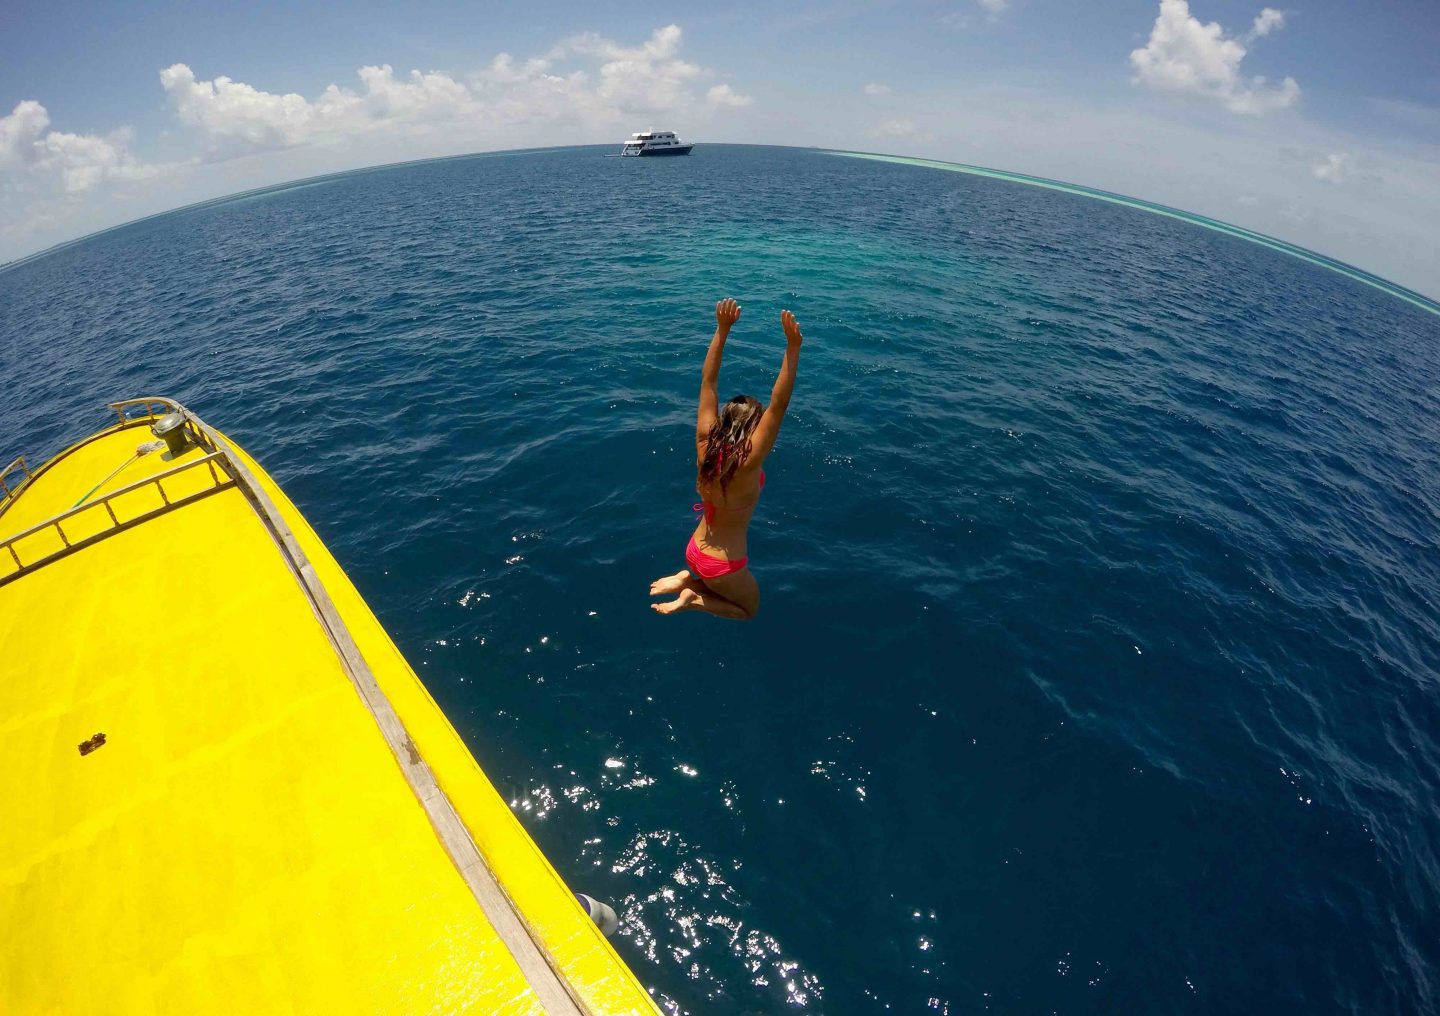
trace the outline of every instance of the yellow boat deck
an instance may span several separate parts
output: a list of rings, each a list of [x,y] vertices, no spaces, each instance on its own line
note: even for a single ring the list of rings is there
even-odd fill
[[[230,445],[283,518],[404,733],[401,752],[347,666],[319,611],[244,484],[193,447],[178,460],[133,452],[152,436],[143,424],[112,428],[55,458],[0,509],[0,539],[67,510],[119,466],[80,514],[14,543],[21,563],[63,552],[17,576],[15,558],[0,550],[0,754],[5,820],[0,823],[0,1013],[656,1013],[655,1007],[512,815],[339,567],[283,494],[244,453]],[[457,816],[484,869],[468,866],[436,804]],[[103,502],[106,494],[191,461],[184,472]],[[99,732],[104,744],[83,756],[77,746]],[[415,780],[417,770],[434,774],[431,791]],[[486,878],[501,890],[485,897]]]

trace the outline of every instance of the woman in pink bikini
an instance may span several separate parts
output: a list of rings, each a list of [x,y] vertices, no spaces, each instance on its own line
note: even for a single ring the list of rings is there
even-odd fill
[[[747,565],[747,529],[765,482],[763,462],[773,448],[792,393],[803,335],[793,314],[785,309],[780,316],[788,346],[767,408],[751,396],[737,396],[718,406],[717,385],[725,342],[742,309],[728,297],[716,305],[717,326],[704,362],[696,431],[697,491],[703,500],[694,507],[700,515],[685,554],[689,568],[656,580],[651,587],[651,596],[678,594],[674,599],[651,607],[662,615],[697,609],[725,618],[744,620],[755,617],[759,604],[759,586]]]

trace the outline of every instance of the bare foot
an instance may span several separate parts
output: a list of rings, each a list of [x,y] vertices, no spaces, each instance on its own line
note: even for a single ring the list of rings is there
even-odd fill
[[[672,575],[660,578],[651,583],[650,596],[655,596],[677,592],[685,587],[690,577],[689,570],[682,570]]]
[[[690,609],[698,598],[698,594],[692,589],[686,588],[681,591],[679,596],[674,600],[663,603],[652,604],[652,609],[661,614],[670,614]]]

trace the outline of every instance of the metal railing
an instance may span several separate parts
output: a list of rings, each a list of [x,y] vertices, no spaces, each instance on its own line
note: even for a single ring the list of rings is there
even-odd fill
[[[120,424],[145,420],[153,420],[180,410],[179,404],[165,397],[149,397],[125,400],[109,403],[108,407],[116,411]],[[127,411],[137,407],[143,412],[129,413]],[[157,406],[160,411],[156,411]]]
[[[123,426],[152,422],[172,413],[178,413],[185,418],[185,431],[196,445],[212,452],[218,450],[208,427],[181,404],[165,397],[149,397],[108,403],[108,407],[116,411],[119,424]]]
[[[3,496],[0,496],[0,500],[10,497],[34,477],[26,464],[24,455],[20,455],[0,471],[0,488],[3,488]],[[18,470],[24,473],[24,478],[12,488],[9,482],[9,477]]]
[[[236,479],[229,458],[223,452],[213,451],[208,454],[128,485],[103,496],[86,502],[0,541],[0,562],[8,555],[15,569],[0,576],[0,586],[45,564],[179,507],[236,485]],[[152,486],[156,488],[162,503],[157,507],[122,519],[111,502]],[[209,472],[210,485],[173,498],[165,487],[165,481],[202,466]],[[106,515],[104,528],[77,539],[65,531],[65,523],[84,513],[97,511],[101,507]],[[20,544],[48,530],[54,530],[61,544],[28,560],[22,559]]]
[[[206,454],[92,500],[88,498],[67,511],[0,541],[0,569],[13,564],[12,570],[0,575],[1,586],[42,565],[169,511],[237,484],[237,474],[229,454],[218,448],[213,432],[179,403],[165,397],[148,397],[108,403],[117,415],[117,430],[148,423],[171,413],[180,413],[185,419],[184,429],[193,443]],[[5,490],[0,505],[7,506],[35,477],[21,456],[0,472],[0,486]],[[159,495],[160,505],[134,516],[122,518],[113,504],[115,500],[153,486]],[[173,498],[164,484],[178,475],[203,466],[209,473],[210,485]],[[82,514],[103,509],[105,527],[75,540],[64,524]],[[23,543],[48,530],[53,531],[60,544],[32,557],[22,557]],[[25,472],[25,480],[12,487],[6,480],[17,468]]]

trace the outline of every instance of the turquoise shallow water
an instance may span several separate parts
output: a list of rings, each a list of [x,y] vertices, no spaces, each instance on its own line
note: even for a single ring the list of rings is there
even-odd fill
[[[102,422],[105,398],[162,393],[182,398],[260,457],[328,542],[564,876],[623,911],[620,951],[669,1007],[690,1012],[1416,1012],[1440,1005],[1440,814],[1437,402],[1440,317],[1370,284],[1242,238],[1126,206],[991,178],[793,150],[708,146],[687,160],[620,160],[597,148],[452,160],[348,176],[145,221],[0,272],[0,353],[10,385],[0,452],[49,453]],[[807,331],[799,384],[751,537],[765,607],[751,625],[651,615],[645,586],[678,566],[691,522],[693,404],[714,301],[729,293],[745,304],[721,388],[766,393],[781,354],[778,309],[792,307]]]

